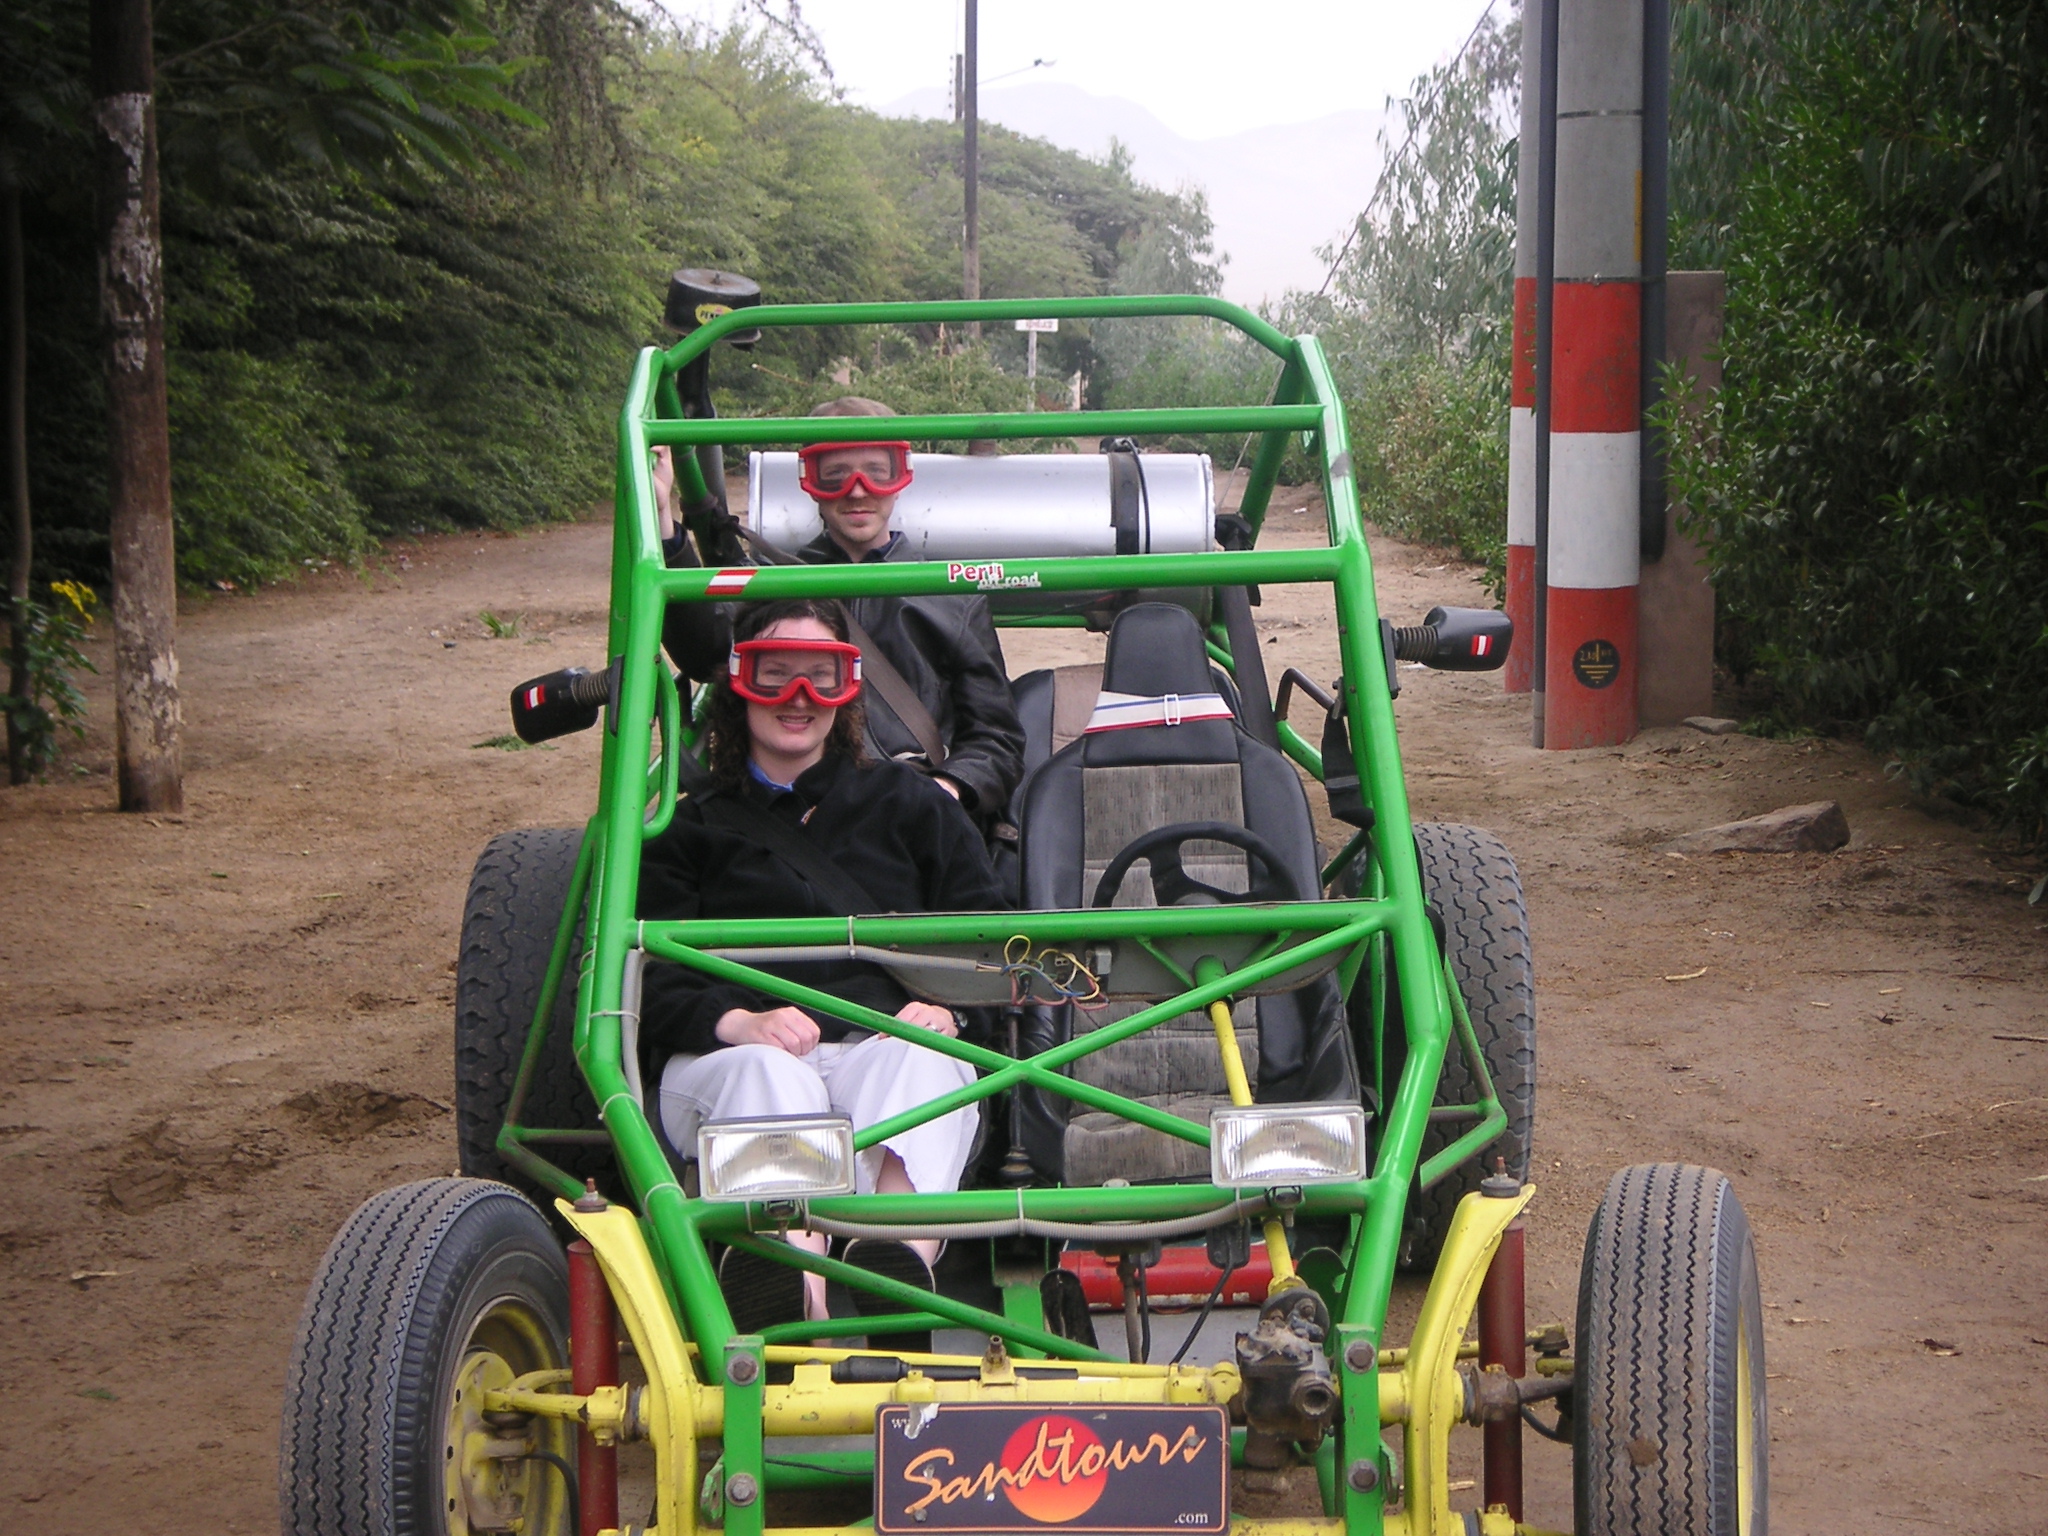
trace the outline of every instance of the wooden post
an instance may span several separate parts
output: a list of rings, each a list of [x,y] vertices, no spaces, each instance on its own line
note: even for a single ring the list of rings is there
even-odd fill
[[[164,341],[164,302],[150,0],[91,0],[91,124],[97,161],[100,284],[110,452],[110,530],[119,796],[123,811],[176,812],[182,809],[181,715],[175,642],[176,598]]]
[[[26,457],[26,318],[24,288],[24,263],[19,214],[19,187],[9,167],[0,164],[0,298],[4,298],[6,336],[4,373],[0,373],[0,385],[4,385],[5,450],[12,525],[12,545],[9,568],[8,693],[24,700],[29,692],[24,605],[29,593],[33,547],[33,538]],[[23,784],[29,780],[28,740],[11,713],[6,724],[10,784]]]

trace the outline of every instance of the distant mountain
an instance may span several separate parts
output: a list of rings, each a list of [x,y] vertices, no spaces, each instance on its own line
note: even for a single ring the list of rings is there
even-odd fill
[[[1225,296],[1250,305],[1291,288],[1317,288],[1327,268],[1314,254],[1317,247],[1340,239],[1369,197],[1381,164],[1377,138],[1385,112],[1354,109],[1301,123],[1260,128],[1213,139],[1193,140],[1178,134],[1141,105],[1126,99],[1100,97],[1067,84],[1029,83],[983,90],[980,103],[983,118],[1089,156],[1105,155],[1112,136],[1130,148],[1135,174],[1158,187],[1198,186],[1207,194],[1218,249],[1231,257],[1224,274]],[[889,116],[944,117],[950,111],[944,90],[920,90],[879,109]]]

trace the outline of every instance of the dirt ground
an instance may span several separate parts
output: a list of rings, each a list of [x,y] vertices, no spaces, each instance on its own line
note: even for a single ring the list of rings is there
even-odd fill
[[[496,830],[581,821],[592,800],[596,739],[503,751],[509,686],[550,667],[601,660],[609,528],[587,523],[516,537],[447,537],[398,546],[369,574],[322,572],[289,589],[187,602],[180,647],[188,726],[186,815],[151,819],[113,813],[106,678],[91,686],[94,732],[70,772],[0,799],[0,1368],[24,1408],[0,1443],[0,1531],[244,1532],[273,1529],[278,1389],[308,1276],[348,1210],[381,1186],[454,1169],[449,1032],[456,930],[471,860]],[[1635,1161],[1684,1158],[1727,1169],[1754,1220],[1767,1302],[1774,1514],[1781,1532],[2038,1532],[2048,1487],[2048,981],[2043,910],[2023,901],[2037,869],[1920,810],[1856,747],[1655,730],[1618,750],[1540,754],[1527,746],[1527,702],[1502,695],[1497,677],[1405,672],[1398,710],[1417,817],[1490,825],[1517,851],[1532,909],[1543,1023],[1529,1306],[1536,1321],[1571,1318],[1584,1225],[1612,1170]],[[1696,827],[1820,797],[1844,804],[1855,838],[1835,855],[1675,857],[1660,845]],[[1270,667],[1334,674],[1334,631],[1320,591],[1269,588],[1259,615]],[[1478,593],[1468,571],[1426,551],[1380,545],[1381,600],[1397,622]],[[1569,1527],[1568,1456],[1531,1440],[1531,1519]],[[1090,643],[1040,632],[1010,646],[1016,672]],[[1279,540],[1315,541],[1318,512],[1276,513]],[[486,610],[518,630],[493,639]]]

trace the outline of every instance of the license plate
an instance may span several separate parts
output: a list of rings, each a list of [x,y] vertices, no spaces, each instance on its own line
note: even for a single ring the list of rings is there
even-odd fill
[[[1080,1536],[1156,1536],[1194,1531],[1223,1531],[1228,1525],[1228,1419],[1219,1407],[1160,1407],[1115,1405],[889,1404],[877,1412],[875,1531],[887,1536],[1055,1530]]]

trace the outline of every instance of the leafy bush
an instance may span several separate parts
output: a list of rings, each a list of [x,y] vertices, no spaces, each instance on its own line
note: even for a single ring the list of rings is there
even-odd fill
[[[11,783],[20,784],[45,772],[55,760],[64,734],[83,739],[86,702],[73,677],[78,671],[96,671],[79,646],[92,624],[97,600],[92,590],[74,582],[58,581],[48,587],[54,601],[45,604],[28,597],[10,603],[10,671],[12,692],[0,693],[0,714],[6,720]]]
[[[1355,453],[1365,515],[1388,532],[1408,541],[1444,546],[1484,566],[1490,591],[1499,599],[1505,583],[1506,381],[1501,370],[1476,360],[1456,367],[1426,356],[1376,371],[1351,406],[1353,444],[1369,445],[1369,451]]]
[[[1677,432],[1676,483],[1715,564],[1724,660],[1765,687],[1780,718],[1825,728],[1858,727],[1920,789],[1992,811],[2032,838],[2048,833],[2048,463],[2048,251],[2039,192],[2048,130],[2048,4],[1844,1],[1818,8],[1778,0],[1712,8],[1720,27],[1681,33],[1744,49],[1748,65],[1719,100],[1694,102],[1693,142],[1733,125],[1739,140],[1710,161],[1733,178],[1679,209],[1686,237],[1729,270],[1725,382],[1716,408],[1693,437]]]

